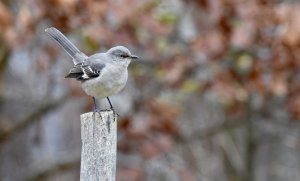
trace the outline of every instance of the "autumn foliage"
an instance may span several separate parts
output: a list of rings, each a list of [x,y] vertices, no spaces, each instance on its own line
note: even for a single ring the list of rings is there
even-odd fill
[[[127,161],[133,158],[139,160],[149,160],[157,159],[165,163],[169,169],[182,176],[180,180],[197,180],[197,172],[185,164],[193,161],[180,162],[186,159],[194,160],[188,156],[180,158],[176,156],[172,157],[170,162],[159,159],[163,154],[180,152],[177,145],[189,142],[189,132],[183,129],[183,122],[189,120],[188,116],[184,118],[185,113],[197,120],[203,119],[191,113],[193,109],[199,109],[191,100],[205,99],[221,108],[228,122],[246,117],[252,114],[272,114],[274,101],[295,122],[300,119],[300,85],[299,81],[300,51],[300,4],[296,2],[283,2],[268,0],[190,0],[186,1],[178,0],[163,1],[153,0],[96,1],[88,0],[35,0],[20,2],[6,0],[0,2],[0,41],[0,70],[3,75],[5,64],[2,48],[8,54],[22,48],[42,52],[35,56],[33,70],[40,74],[52,74],[54,62],[60,61],[63,52],[44,35],[44,28],[51,26],[56,27],[66,34],[85,52],[89,55],[119,44],[127,46],[143,60],[131,66],[130,71],[132,92],[130,102],[121,103],[129,110],[127,115],[121,116],[119,123],[119,135],[118,150],[124,157],[120,157],[118,176],[119,181],[126,176],[131,180],[142,180],[148,177],[145,167],[157,168],[150,163],[145,166],[142,161]],[[85,96],[78,84],[72,81],[64,80],[69,89],[70,99],[80,98]],[[91,102],[87,101],[83,109],[87,111],[91,109]]]

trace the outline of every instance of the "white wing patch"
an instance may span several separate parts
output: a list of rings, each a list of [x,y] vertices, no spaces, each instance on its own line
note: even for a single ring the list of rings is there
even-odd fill
[[[88,62],[85,61],[85,62],[80,63],[76,65],[71,69],[69,73],[66,77],[67,78],[75,78],[80,81],[84,81],[89,79],[97,77],[100,75],[101,71],[105,66],[105,64],[101,63],[95,64]]]

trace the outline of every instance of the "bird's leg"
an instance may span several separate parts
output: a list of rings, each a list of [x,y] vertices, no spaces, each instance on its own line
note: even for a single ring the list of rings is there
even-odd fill
[[[100,111],[97,107],[96,100],[94,96],[92,97],[94,106],[93,115],[95,121],[95,113],[98,112],[101,118],[101,120],[103,120],[102,115],[101,116]]]
[[[114,121],[115,119],[115,115],[118,115],[114,109],[108,96],[107,99],[110,105],[110,107],[114,114]]]
[[[111,110],[115,111],[114,110],[114,109],[110,101],[109,97],[107,97],[107,99],[110,105]]]
[[[94,113],[97,112],[99,112],[99,110],[98,110],[95,97],[93,95],[92,100],[93,98],[94,109]]]

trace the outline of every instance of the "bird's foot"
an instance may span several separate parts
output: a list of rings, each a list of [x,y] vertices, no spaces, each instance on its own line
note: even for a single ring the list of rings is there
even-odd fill
[[[97,112],[100,116],[100,114],[101,110],[94,108],[93,113],[93,114],[94,119]]]
[[[110,107],[114,114],[114,120],[116,120],[116,115],[119,116],[118,114],[114,109],[108,96],[107,99],[109,103]]]
[[[103,110],[98,109],[94,109],[93,112],[94,113],[99,113]]]
[[[114,122],[116,120],[116,116],[119,117],[119,114],[113,109],[115,108],[111,108],[112,112],[113,110],[114,118]]]
[[[96,112],[100,114],[100,112],[105,112],[114,111],[110,109],[95,109],[94,108],[93,113],[97,113]]]

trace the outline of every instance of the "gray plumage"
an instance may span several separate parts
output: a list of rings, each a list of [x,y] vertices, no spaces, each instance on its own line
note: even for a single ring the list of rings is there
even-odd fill
[[[45,32],[58,42],[73,59],[74,64],[77,64],[85,60],[85,59],[89,57],[83,53],[69,40],[63,35],[60,31],[53,27],[52,27],[45,29]]]
[[[105,64],[101,62],[99,63],[95,63],[92,61],[90,61],[94,59],[87,59],[87,61],[82,62],[75,65],[70,69],[69,74],[64,78],[75,78],[80,81],[84,81],[89,79],[97,77],[100,75],[101,71],[105,66]]]
[[[60,31],[53,27],[45,29],[47,34],[48,34],[61,45],[68,54],[73,58],[74,66],[70,69],[69,73],[65,78],[74,78],[81,82],[83,90],[89,95],[98,98],[102,98],[110,96],[116,94],[123,89],[127,81],[128,74],[127,69],[128,66],[133,59],[138,59],[138,57],[131,54],[127,48],[123,46],[117,46],[110,49],[105,53],[97,53],[89,57],[83,53],[63,35]]]

